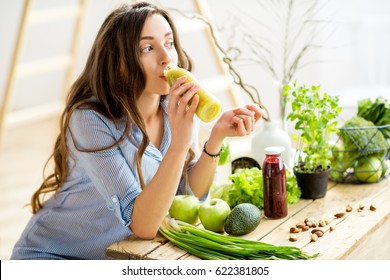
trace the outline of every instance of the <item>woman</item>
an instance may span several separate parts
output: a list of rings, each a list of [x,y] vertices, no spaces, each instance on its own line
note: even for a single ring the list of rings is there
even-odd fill
[[[218,153],[225,137],[246,135],[253,131],[255,121],[262,117],[259,107],[254,105],[232,109],[224,113],[214,126],[202,153],[198,153],[198,121],[194,113],[200,98],[196,95],[198,85],[184,82],[183,78],[177,79],[170,89],[162,71],[171,62],[190,70],[191,62],[181,47],[172,20],[166,12],[145,2],[132,6],[124,5],[111,13],[104,22],[97,35],[84,70],[71,89],[61,121],[61,130],[56,142],[53,155],[55,164],[53,173],[46,178],[31,200],[32,209],[34,214],[13,250],[12,259],[104,259],[107,246],[132,234],[145,239],[150,239],[154,237],[176,194],[186,193],[193,194],[201,199],[205,199],[216,168]],[[43,195],[54,192],[56,193],[44,202]]]

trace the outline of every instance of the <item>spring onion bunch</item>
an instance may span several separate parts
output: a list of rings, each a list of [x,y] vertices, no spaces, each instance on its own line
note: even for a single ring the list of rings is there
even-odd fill
[[[268,260],[283,259],[288,260],[309,259],[317,257],[317,254],[311,256],[305,253],[296,247],[288,246],[277,246],[257,241],[250,240],[224,235],[203,229],[181,221],[173,219],[170,219],[163,222],[159,230],[161,234],[178,247],[187,252],[200,258],[208,260],[223,260],[234,259],[238,260],[242,259],[251,260]]]

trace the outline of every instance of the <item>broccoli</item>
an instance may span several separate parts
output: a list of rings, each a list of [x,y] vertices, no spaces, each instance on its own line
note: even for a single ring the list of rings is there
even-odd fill
[[[390,144],[386,140],[384,136],[376,126],[370,121],[358,116],[356,116],[345,122],[338,132],[341,142],[342,140],[342,148],[338,147],[333,149],[334,158],[331,163],[332,171],[330,175],[333,180],[337,181],[342,178],[345,171],[353,166],[360,157],[365,156],[372,155],[380,158],[384,158],[390,148]]]

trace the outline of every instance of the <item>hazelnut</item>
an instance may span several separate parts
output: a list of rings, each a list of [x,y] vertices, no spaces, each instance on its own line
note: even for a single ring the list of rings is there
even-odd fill
[[[306,218],[305,221],[304,221],[307,226],[312,227],[313,227],[313,224],[317,224],[316,220],[313,218]]]
[[[318,223],[320,227],[324,227],[326,224],[325,220],[324,219],[320,219]]]
[[[290,234],[289,239],[289,241],[294,242],[298,240],[297,235],[295,234]]]
[[[341,213],[337,213],[333,216],[335,216],[335,218],[341,218],[345,216],[345,213],[343,212],[339,212]]]
[[[329,228],[330,232],[331,231],[335,230],[335,225],[331,225]]]
[[[305,225],[306,226],[303,226],[301,230],[303,231],[301,232],[309,230],[309,226]]]
[[[296,227],[291,227],[290,229],[290,233],[298,233],[302,230]]]
[[[346,212],[350,212],[354,209],[353,208],[349,203],[346,207]]]
[[[311,242],[316,242],[318,239],[318,235],[314,234],[311,234],[310,238]]]
[[[322,237],[324,233],[324,231],[320,229],[316,228],[318,229],[314,229],[310,232],[313,234],[315,234],[319,237]]]
[[[369,209],[372,211],[376,211],[376,207],[372,205],[371,204]]]
[[[298,223],[297,225],[296,223],[296,228],[302,228],[306,225],[303,223]]]

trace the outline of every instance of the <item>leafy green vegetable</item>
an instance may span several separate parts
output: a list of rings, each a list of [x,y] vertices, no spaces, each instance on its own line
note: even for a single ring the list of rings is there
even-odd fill
[[[225,140],[222,144],[221,151],[219,158],[218,165],[219,166],[226,165],[224,164],[230,163],[231,159],[230,147],[229,142]]]
[[[332,153],[330,144],[328,140],[331,135],[337,131],[337,115],[341,112],[341,108],[338,104],[339,100],[338,96],[332,96],[326,93],[320,93],[320,86],[316,86],[306,87],[305,85],[299,86],[295,82],[284,86],[284,94],[291,105],[291,110],[286,119],[295,122],[295,129],[298,133],[291,136],[293,140],[298,140],[297,154],[295,166],[300,173],[313,173],[320,169],[327,170],[331,162]]]
[[[294,174],[288,170],[286,170],[286,183],[287,203],[290,204],[294,204],[298,202],[301,196],[301,191],[297,184],[296,178]]]
[[[348,120],[339,130],[339,134],[342,144],[338,147],[334,147],[333,151],[334,157],[331,163],[332,170],[330,175],[333,180],[337,181],[343,178],[343,174],[348,168],[352,168],[360,157],[366,157],[370,155],[378,157],[380,159],[384,158],[390,149],[390,145],[386,140],[384,136],[376,126],[370,121],[358,116],[355,116]]]
[[[356,116],[345,122],[341,130],[344,133],[340,133],[340,137],[343,143],[345,150],[351,152],[359,152],[356,156],[367,155],[375,155],[381,158],[386,155],[389,145],[383,135],[375,126],[371,121],[368,121],[361,117]]]
[[[367,120],[373,122],[374,126],[379,126],[390,125],[390,103],[386,99],[382,97],[378,97],[373,103],[370,98],[363,99],[358,101],[358,110],[357,115]],[[390,126],[388,127],[381,128],[381,132],[383,133],[386,138],[390,138]]]
[[[311,255],[307,254],[296,247],[290,246],[278,246],[257,241],[249,240],[241,238],[224,235],[203,229],[184,222],[172,219],[167,222],[165,219],[159,229],[160,233],[177,246],[183,250],[203,259],[212,260],[227,260],[231,259],[254,260],[258,260],[287,259],[291,260],[304,259],[311,259],[317,257],[319,254]]]
[[[238,169],[235,173],[229,176],[233,183],[232,184],[229,190],[224,192],[222,199],[228,202],[229,206],[232,208],[237,205],[243,203],[250,203],[256,205],[260,209],[264,208],[263,193],[263,180],[262,171],[258,168],[254,167],[252,168]],[[298,202],[301,196],[301,192],[297,185],[296,178],[293,173],[286,169],[286,180],[287,204],[293,204]]]
[[[233,181],[232,186],[230,189],[222,199],[226,200],[231,208],[237,205],[245,202],[254,204],[260,209],[264,208],[263,197],[263,184],[262,171],[255,167],[249,169],[247,168],[243,169],[239,169],[233,174],[229,176],[229,179]]]

